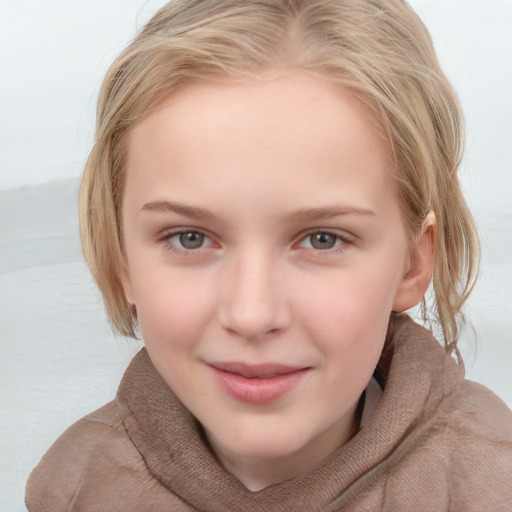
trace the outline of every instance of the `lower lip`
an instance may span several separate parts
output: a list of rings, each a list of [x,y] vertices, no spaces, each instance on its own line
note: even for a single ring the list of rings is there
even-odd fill
[[[265,405],[276,401],[296,387],[305,375],[308,370],[307,368],[284,374],[268,378],[248,378],[241,375],[225,371],[212,367],[217,381],[224,390],[232,397],[240,401],[256,405]]]

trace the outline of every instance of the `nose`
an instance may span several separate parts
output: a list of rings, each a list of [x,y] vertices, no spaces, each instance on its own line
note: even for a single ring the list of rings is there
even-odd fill
[[[222,299],[219,310],[219,320],[224,329],[247,340],[255,340],[274,335],[287,329],[291,322],[291,312],[286,295],[282,267],[275,262],[268,256],[255,254],[246,254],[231,261],[222,281],[221,288]]]

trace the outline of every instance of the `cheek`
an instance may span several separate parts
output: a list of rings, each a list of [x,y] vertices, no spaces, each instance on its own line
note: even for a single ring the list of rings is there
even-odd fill
[[[137,285],[134,288],[138,319],[142,336],[146,344],[165,344],[171,349],[177,349],[188,346],[197,339],[211,318],[213,309],[211,288],[202,280],[190,275],[186,272],[173,272],[171,269],[167,272],[154,273],[146,271],[140,275],[141,279],[135,279]]]
[[[354,378],[360,380],[363,387],[371,375],[380,356],[385,339],[393,300],[396,281],[388,276],[384,278],[378,273],[364,271],[360,274],[352,271],[342,272],[325,280],[320,280],[305,287],[309,293],[300,293],[301,301],[302,323],[310,338],[321,352],[325,363],[332,370],[329,374],[332,381],[346,385]]]
[[[387,323],[397,287],[398,280],[395,272],[383,272],[375,267],[370,266],[342,269],[334,273],[329,272],[322,276],[316,276],[295,290],[295,295],[301,303],[301,311],[307,321],[316,325],[318,329],[328,332],[338,331],[353,332],[359,330],[372,329],[372,325],[377,324]]]
[[[186,272],[142,272],[143,280],[137,281],[137,286],[134,287],[139,325],[144,344],[155,367],[170,387],[185,403],[190,395],[198,397],[202,396],[207,388],[204,381],[204,375],[198,372],[197,365],[193,364],[195,354],[200,347],[211,318],[211,294],[207,294],[208,287],[198,286],[197,280],[187,278]]]

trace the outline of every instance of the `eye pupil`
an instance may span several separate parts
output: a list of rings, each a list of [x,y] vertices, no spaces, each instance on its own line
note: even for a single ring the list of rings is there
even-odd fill
[[[328,233],[317,233],[310,235],[310,241],[312,246],[316,249],[330,249],[335,246],[336,242],[336,236]]]
[[[194,249],[198,248],[202,246],[204,241],[204,235],[200,233],[196,232],[185,232],[180,234],[179,239],[182,246],[187,249]]]

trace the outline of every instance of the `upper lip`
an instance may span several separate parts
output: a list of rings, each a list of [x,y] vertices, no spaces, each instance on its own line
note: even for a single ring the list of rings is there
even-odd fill
[[[297,367],[275,363],[255,364],[251,364],[240,362],[217,362],[209,364],[219,370],[240,375],[247,378],[270,378],[276,376],[283,375],[306,369],[305,367]]]

